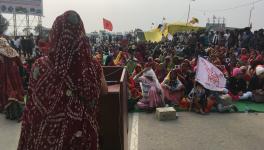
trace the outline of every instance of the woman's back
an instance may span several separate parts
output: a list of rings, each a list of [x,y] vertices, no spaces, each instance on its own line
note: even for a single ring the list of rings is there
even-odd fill
[[[26,106],[23,118],[21,135],[18,150],[34,150],[39,149],[46,150],[55,149],[60,150],[69,149],[80,150],[78,149],[91,150],[95,150],[99,149],[99,128],[97,119],[98,107],[98,101],[101,89],[102,68],[98,62],[92,59],[89,43],[86,37],[83,25],[79,16],[76,12],[70,11],[58,17],[54,23],[50,34],[51,46],[49,52],[49,56],[38,59],[33,66],[30,79],[30,83],[29,100]]]

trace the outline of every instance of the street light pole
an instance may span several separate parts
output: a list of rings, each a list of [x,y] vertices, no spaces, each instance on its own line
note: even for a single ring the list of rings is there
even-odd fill
[[[250,10],[249,21],[249,28],[251,25],[252,12],[254,9],[254,8],[253,6]]]
[[[187,18],[186,26],[187,26],[189,21],[190,13],[191,6],[190,5],[192,3],[189,3],[188,15]]]
[[[255,1],[252,0],[252,6],[250,10],[249,21],[249,26],[250,28],[252,24],[251,21],[252,17],[252,13],[255,8],[254,5],[255,7]]]
[[[196,0],[190,0],[189,5],[188,13],[186,25],[187,26],[189,22],[190,13],[191,9],[191,2]]]

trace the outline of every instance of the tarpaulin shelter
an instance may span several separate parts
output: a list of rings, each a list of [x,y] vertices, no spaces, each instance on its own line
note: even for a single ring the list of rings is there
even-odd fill
[[[144,33],[146,41],[156,42],[160,42],[162,39],[162,32],[158,29],[155,29],[145,32]]]
[[[195,25],[189,24],[186,25],[186,23],[177,22],[175,23],[169,24],[168,27],[168,32],[172,35],[173,35],[177,32],[182,32],[193,31],[197,31],[201,29],[203,29],[203,27],[193,26]]]
[[[197,31],[201,29],[203,29],[203,27],[194,26],[191,24],[189,24],[177,22],[178,23],[173,23],[169,24],[169,23],[164,24],[162,28],[159,28],[153,29],[149,31],[144,32],[145,37],[146,41],[156,42],[160,42],[162,39],[162,34],[165,38],[166,37],[169,35],[173,35],[177,32]]]

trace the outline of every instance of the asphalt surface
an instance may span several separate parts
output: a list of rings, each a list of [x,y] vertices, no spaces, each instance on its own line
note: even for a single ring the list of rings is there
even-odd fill
[[[203,116],[193,113],[188,113],[178,113],[179,117],[178,120],[165,122],[160,122],[156,120],[154,114],[139,114],[139,126],[138,133],[139,131],[138,146],[138,150],[264,150],[264,114],[219,114],[215,113],[207,116]]]
[[[15,121],[6,120],[4,115],[2,114],[0,114],[0,150],[16,150],[18,144],[20,132],[20,129],[21,125]]]
[[[239,114],[222,114],[214,113],[204,116],[193,113],[184,112],[182,113],[178,113],[179,116],[177,120],[173,121],[161,122],[156,119],[154,114],[141,113],[137,114],[129,114],[129,133],[129,147],[133,145],[131,150],[264,150],[264,114],[247,114],[243,113]],[[19,138],[20,130],[20,123],[13,121],[6,120],[2,114],[0,114],[0,150],[16,150]],[[138,132],[134,135],[130,134],[133,132]],[[137,118],[138,123],[135,123],[135,118]],[[130,144],[132,140],[133,144]]]

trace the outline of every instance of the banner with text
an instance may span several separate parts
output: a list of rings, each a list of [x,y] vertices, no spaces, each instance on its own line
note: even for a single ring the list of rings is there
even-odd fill
[[[25,14],[39,16],[43,16],[43,0],[0,0],[0,11],[1,13],[14,14]]]

